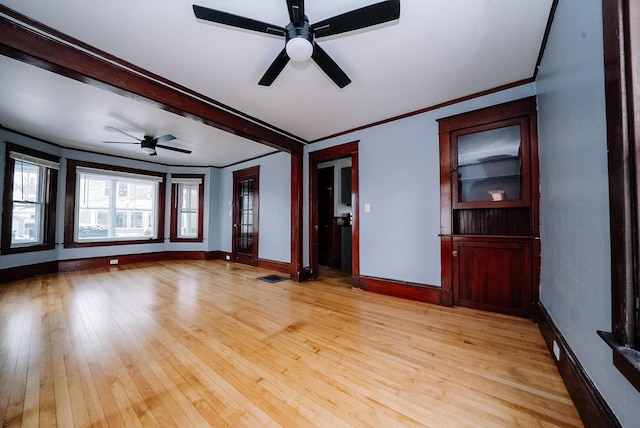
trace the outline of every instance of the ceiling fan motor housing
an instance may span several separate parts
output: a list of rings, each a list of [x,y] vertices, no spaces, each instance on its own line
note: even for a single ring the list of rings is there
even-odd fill
[[[156,142],[152,138],[145,136],[144,139],[140,142],[142,150],[147,153],[151,153],[155,152]]]
[[[286,51],[288,56],[295,61],[304,61],[310,58],[313,52],[313,34],[310,29],[308,18],[305,16],[303,26],[297,28],[293,23],[289,23],[286,27]]]

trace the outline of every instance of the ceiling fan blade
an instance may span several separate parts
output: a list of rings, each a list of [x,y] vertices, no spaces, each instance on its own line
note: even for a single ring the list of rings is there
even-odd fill
[[[167,146],[159,144],[157,144],[156,147],[157,148],[159,147],[165,149],[183,153],[190,154],[192,153],[192,151],[175,147]]]
[[[285,36],[286,30],[279,26],[228,13],[196,5],[193,5],[194,14],[197,18],[213,22],[249,30],[270,34],[281,36]]]
[[[141,139],[132,135],[117,128],[110,126],[105,126],[106,128],[117,131],[118,132],[125,135],[138,141],[142,141]]]
[[[290,20],[295,26],[299,26],[304,23],[305,16],[304,5],[304,0],[287,0],[287,7],[289,14]]]
[[[286,49],[283,49],[276,58],[267,70],[259,82],[259,85],[266,86],[270,86],[282,71],[287,64],[289,60],[289,58],[286,52]]]
[[[137,142],[130,142],[112,141],[102,141],[102,143],[113,144],[127,144],[138,145],[141,143]]]
[[[168,135],[165,135],[155,138],[156,143],[163,143],[177,139],[176,138],[176,137],[170,134],[166,134]]]
[[[360,29],[398,19],[400,15],[400,0],[388,0],[360,8],[319,22],[312,25],[311,28],[316,37],[323,37]]]
[[[352,82],[350,79],[344,72],[317,43],[313,42],[313,51],[312,58],[327,75],[338,87],[343,88]]]

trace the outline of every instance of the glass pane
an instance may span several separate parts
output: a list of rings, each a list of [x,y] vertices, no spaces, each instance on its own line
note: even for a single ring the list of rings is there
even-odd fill
[[[239,212],[239,233],[237,239],[237,245],[238,251],[245,253],[251,253],[252,249],[253,225],[253,179],[241,181],[240,186],[239,203],[240,201]]]
[[[41,214],[41,204],[22,202],[13,202],[13,208],[12,225],[11,244],[32,244],[41,242]]]
[[[193,238],[198,236],[198,213],[182,213],[180,217],[180,228],[178,232],[178,237],[189,238]]]
[[[198,237],[198,213],[199,205],[198,200],[199,198],[198,185],[180,184],[179,187],[179,203],[180,211],[178,229],[177,233],[179,237],[186,238],[193,238]]]
[[[80,206],[90,208],[108,208],[110,199],[109,192],[110,183],[106,180],[81,174],[80,177]]]
[[[154,213],[157,185],[154,181],[148,183],[138,180],[129,180],[106,175],[90,174],[79,174],[78,217],[78,240],[117,239],[137,239],[155,237]]]
[[[36,244],[42,243],[43,217],[42,215],[44,178],[44,168],[27,162],[16,160],[14,165],[13,202],[12,209],[11,236],[11,245]]]
[[[521,196],[521,138],[519,124],[506,127],[462,135],[457,138],[458,160],[458,197],[460,202],[488,201],[519,200]]]
[[[14,175],[13,198],[14,201],[22,201],[39,202],[41,201],[40,180],[41,167],[33,164],[15,160]]]

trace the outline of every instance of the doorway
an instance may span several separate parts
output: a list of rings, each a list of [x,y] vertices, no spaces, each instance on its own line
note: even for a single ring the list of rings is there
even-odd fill
[[[232,257],[235,262],[256,266],[258,265],[259,209],[259,166],[249,168],[233,172],[233,218],[232,241]]]
[[[334,268],[339,268],[340,266],[336,266],[336,252],[334,234],[334,174],[335,166],[328,166],[318,170],[317,192],[318,196],[318,261],[319,265],[325,265]]]
[[[317,278],[320,274],[319,265],[323,266],[322,272],[327,272],[326,268],[339,268],[351,276],[352,286],[359,286],[359,222],[358,199],[358,141],[310,153],[310,268],[312,277]],[[344,191],[340,186],[345,183]]]

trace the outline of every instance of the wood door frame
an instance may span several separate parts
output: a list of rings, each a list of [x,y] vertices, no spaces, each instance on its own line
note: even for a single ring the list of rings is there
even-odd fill
[[[351,158],[351,176],[352,180],[351,195],[351,201],[353,209],[352,234],[352,286],[359,287],[360,274],[359,259],[359,186],[358,147],[359,139],[352,142],[309,153],[309,184],[310,204],[309,241],[310,271],[311,277],[318,278],[318,196],[317,191],[318,169],[318,164],[324,162],[346,158]]]
[[[239,209],[239,201],[237,197],[237,186],[239,182],[253,177],[255,181],[255,186],[253,190],[253,218],[252,259],[249,265],[258,266],[259,259],[258,255],[259,239],[259,181],[260,165],[239,170],[233,172],[233,186],[232,203],[233,207],[232,218],[232,258],[234,262],[239,262],[236,242],[237,226],[236,221]]]

